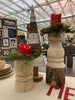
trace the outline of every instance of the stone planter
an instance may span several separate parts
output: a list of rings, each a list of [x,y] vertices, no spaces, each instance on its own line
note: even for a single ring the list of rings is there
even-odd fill
[[[46,82],[51,85],[53,86],[62,87],[65,83],[65,72],[66,70],[65,71],[66,67],[64,63],[64,50],[62,46],[62,42],[64,38],[64,36],[60,37],[61,36],[55,37],[54,34],[50,34],[49,36],[50,46],[47,53],[48,55],[48,61],[46,67]]]
[[[16,78],[15,87],[16,91],[21,92],[25,92],[30,91],[33,87],[33,61],[32,61],[27,65],[23,67],[20,66],[24,64],[24,61],[19,60],[15,60],[14,63],[15,68]]]

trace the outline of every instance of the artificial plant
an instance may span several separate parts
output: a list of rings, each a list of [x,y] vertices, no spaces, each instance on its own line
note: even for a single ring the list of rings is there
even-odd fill
[[[39,55],[40,57],[41,52],[41,48],[39,46],[38,49],[34,50],[36,51],[30,55],[24,54],[26,55],[23,55],[17,52],[13,53],[9,53],[9,55],[1,57],[0,58],[3,60],[13,61],[16,60],[25,60],[24,64],[21,66],[23,67],[30,63],[30,61],[31,61],[38,57]]]
[[[40,33],[42,34],[40,35],[47,34],[51,34],[55,33],[55,36],[60,36],[60,33],[61,35],[64,31],[66,33],[67,32],[71,32],[70,25],[65,24],[61,23],[56,23],[56,24],[45,28],[41,29]]]

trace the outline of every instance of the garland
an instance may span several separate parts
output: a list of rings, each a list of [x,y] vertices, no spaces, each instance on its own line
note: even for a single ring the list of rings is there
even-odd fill
[[[28,64],[33,60],[39,56],[40,56],[41,52],[41,48],[39,46],[38,48],[33,54],[29,55],[26,54],[24,55],[19,54],[18,52],[14,53],[9,53],[9,55],[1,57],[0,58],[3,60],[13,61],[16,60],[25,60],[24,64],[20,67],[22,67],[26,66]]]
[[[62,34],[64,32],[71,32],[70,25],[65,24],[61,23],[56,23],[56,24],[46,28],[41,29],[40,33],[41,35],[46,34],[50,34],[55,33],[55,36],[60,36],[60,34]]]

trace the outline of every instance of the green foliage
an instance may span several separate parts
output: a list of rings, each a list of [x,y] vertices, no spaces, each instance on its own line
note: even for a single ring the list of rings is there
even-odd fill
[[[71,31],[71,33],[75,33],[75,25],[74,27],[70,27]]]
[[[71,32],[70,25],[65,24],[61,23],[56,23],[56,24],[46,28],[41,29],[41,34],[40,32],[41,35],[46,34],[50,34],[55,33],[55,36],[58,36],[64,32]]]
[[[49,44],[45,43],[44,44],[43,42],[42,47],[49,47]]]
[[[41,34],[40,32],[41,35],[46,34],[48,34],[50,31],[50,27],[46,27],[46,28],[41,29]]]
[[[24,64],[20,67],[22,67],[26,66],[26,65],[39,56],[40,56],[41,52],[41,48],[39,46],[38,48],[33,54],[29,55],[25,54],[27,55],[22,55],[17,52],[15,53],[11,53],[7,56],[0,57],[1,59],[10,61],[19,60],[25,60]]]
[[[63,42],[62,43],[63,46],[73,44],[75,44],[74,38],[75,40],[75,36],[74,34],[71,38],[68,34],[67,36]]]
[[[24,32],[19,31],[19,35],[21,36],[25,36],[24,33]]]
[[[74,34],[71,38],[68,34],[67,37],[66,36],[65,41],[74,40],[75,39],[75,35]]]
[[[64,46],[68,44],[66,43],[68,42],[64,41],[62,42],[62,46]]]
[[[75,33],[75,29],[73,27],[72,28],[70,24],[64,24],[64,28],[66,33]]]
[[[66,33],[67,33],[71,32],[70,27],[70,25],[68,24],[64,24],[64,29]]]

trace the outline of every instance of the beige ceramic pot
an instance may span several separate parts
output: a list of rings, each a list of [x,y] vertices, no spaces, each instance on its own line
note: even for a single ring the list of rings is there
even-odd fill
[[[4,69],[5,63],[6,65],[6,61],[4,60],[0,60],[0,70]]]
[[[21,92],[25,92],[30,91],[33,87],[33,61],[30,62],[30,63],[23,67],[21,67],[24,63],[26,61],[19,60],[15,60],[14,63],[15,68],[16,78],[15,87],[16,91]]]

